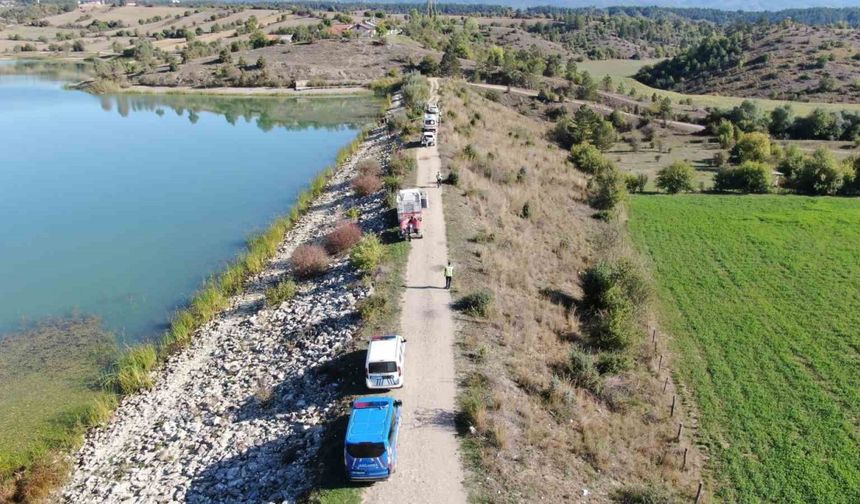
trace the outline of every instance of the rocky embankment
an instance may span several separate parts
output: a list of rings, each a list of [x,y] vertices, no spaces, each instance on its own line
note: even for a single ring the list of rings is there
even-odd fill
[[[247,292],[232,299],[230,308],[200,330],[189,348],[170,359],[161,370],[154,388],[127,398],[106,427],[92,430],[76,457],[74,470],[60,496],[68,503],[184,502],[201,503],[294,502],[314,482],[311,466],[320,445],[324,423],[338,396],[338,356],[359,330],[356,302],[371,294],[344,256],[334,259],[328,274],[309,282],[300,283],[299,294],[278,306],[265,307],[264,290],[289,272],[289,259],[296,246],[322,238],[351,207],[361,208],[360,222],[366,233],[383,230],[385,205],[381,195],[356,199],[349,186],[359,160],[375,158],[386,164],[394,140],[381,127],[373,132],[352,159],[339,168],[321,197],[282,243],[277,255],[264,272],[249,281]]]

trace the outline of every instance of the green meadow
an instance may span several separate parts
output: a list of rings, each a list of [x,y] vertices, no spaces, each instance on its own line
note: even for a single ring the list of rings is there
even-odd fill
[[[629,226],[635,244],[649,262],[657,286],[662,327],[673,335],[676,377],[685,385],[698,409],[701,441],[708,447],[716,497],[726,502],[860,503],[860,265],[860,200],[787,196],[733,196],[687,195],[683,196],[637,196],[632,199]]]

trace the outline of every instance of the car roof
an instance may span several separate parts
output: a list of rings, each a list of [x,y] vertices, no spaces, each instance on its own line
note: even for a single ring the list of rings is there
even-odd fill
[[[367,362],[394,361],[396,358],[397,345],[400,343],[401,339],[399,335],[386,335],[384,336],[376,336],[372,337],[367,350]]]
[[[389,428],[394,412],[394,399],[389,397],[371,397],[359,398],[354,401],[346,436],[346,443],[350,444],[366,442],[383,442],[387,437]]]

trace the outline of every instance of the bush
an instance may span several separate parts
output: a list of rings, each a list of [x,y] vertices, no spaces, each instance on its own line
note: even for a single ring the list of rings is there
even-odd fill
[[[610,168],[611,164],[596,147],[588,143],[584,143],[575,145],[571,148],[569,158],[576,168],[588,174],[596,174]]]
[[[683,502],[664,488],[648,485],[650,486],[640,486],[628,487],[617,490],[611,495],[612,501],[618,504],[679,504]]]
[[[570,353],[568,361],[568,369],[571,376],[571,380],[578,386],[586,389],[595,394],[599,394],[602,390],[602,381],[599,373],[594,364],[594,360],[592,355],[578,348],[573,348]]]
[[[603,298],[606,308],[600,310],[593,315],[585,327],[593,344],[600,348],[615,351],[619,351],[627,349],[633,341],[636,331],[633,306],[630,301],[625,295],[621,287],[615,285],[608,289]]]
[[[770,139],[767,134],[758,132],[751,132],[742,134],[735,145],[731,152],[732,158],[735,162],[742,163],[748,161],[765,162],[771,159],[772,152]]]
[[[382,182],[380,178],[374,175],[357,175],[352,181],[352,187],[356,194],[360,196],[368,196],[378,191],[382,188]]]
[[[381,166],[379,162],[375,160],[371,159],[365,159],[358,163],[357,170],[360,175],[368,175],[379,176],[381,173]]]
[[[403,176],[411,172],[417,168],[417,161],[415,157],[408,153],[403,151],[400,151],[393,156],[389,164],[389,171],[391,175],[399,176]]]
[[[818,195],[833,195],[842,190],[847,178],[850,183],[853,174],[825,148],[819,148],[809,157],[805,159],[801,168],[790,180],[790,184],[799,192]]]
[[[592,314],[600,310],[608,308],[609,304],[605,299],[610,288],[614,286],[619,286],[627,297],[637,306],[644,306],[649,300],[651,295],[649,286],[639,271],[639,267],[633,262],[627,259],[623,259],[613,263],[603,261],[589,268],[583,273],[581,282],[583,293],[582,307],[586,312]]]
[[[291,260],[294,275],[298,278],[309,278],[320,275],[326,271],[328,267],[330,259],[329,255],[322,246],[305,244],[296,248],[292,255]]]
[[[352,250],[350,257],[351,264],[363,273],[371,273],[377,269],[385,257],[385,250],[382,244],[375,235],[365,235]]]
[[[613,165],[609,165],[609,168],[604,169],[595,175],[593,179],[589,181],[589,204],[594,208],[598,210],[610,210],[626,198],[627,193],[625,187],[624,177]]]
[[[614,127],[599,114],[593,111],[587,106],[583,106],[570,117],[563,117],[556,125],[553,131],[553,136],[558,143],[566,148],[582,143],[590,143],[602,151],[608,150],[617,140],[617,134]]]
[[[618,374],[632,368],[632,361],[630,356],[624,353],[612,352],[605,352],[598,355],[595,365],[600,374]]]
[[[294,297],[297,291],[297,286],[291,279],[281,280],[277,285],[276,285],[265,290],[265,295],[267,303],[270,306],[278,305]]]
[[[766,193],[770,191],[771,185],[771,173],[772,169],[768,164],[752,161],[748,161],[737,167],[725,167],[718,172],[715,177],[715,189],[719,191],[736,190],[746,193]]]
[[[485,317],[489,312],[489,310],[493,302],[493,294],[487,290],[483,290],[477,292],[471,293],[461,298],[455,305],[455,309],[462,311],[473,316]]]
[[[639,179],[636,174],[630,173],[624,173],[625,186],[628,193],[635,193],[639,186]]]
[[[347,250],[359,242],[363,233],[360,227],[356,223],[346,221],[338,224],[325,238],[325,248],[327,252],[333,255],[338,254]]]
[[[693,188],[694,169],[689,164],[681,161],[677,161],[662,169],[657,173],[656,185],[670,194],[675,194],[684,191],[691,191]]]
[[[445,181],[448,185],[458,186],[459,182],[459,171],[455,168],[451,168],[447,177]]]
[[[366,323],[373,324],[382,318],[388,307],[388,300],[383,296],[376,294],[374,294],[360,301],[357,305],[357,309],[362,320]]]

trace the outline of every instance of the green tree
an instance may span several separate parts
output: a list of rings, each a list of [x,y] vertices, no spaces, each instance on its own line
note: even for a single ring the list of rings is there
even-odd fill
[[[583,71],[580,77],[580,85],[577,91],[577,98],[584,100],[595,101],[598,95],[597,90],[597,85],[588,71]]]
[[[765,162],[770,160],[772,154],[770,138],[767,134],[758,132],[743,133],[735,145],[732,151],[732,157],[736,162],[741,163],[748,161]]]
[[[693,190],[693,181],[695,174],[694,170],[690,164],[681,161],[677,161],[657,171],[656,186],[670,194],[675,194],[681,192],[687,192]]]
[[[581,171],[591,174],[595,174],[611,167],[611,164],[596,147],[589,143],[581,143],[573,146],[570,151],[569,160]]]
[[[735,126],[730,121],[723,119],[718,125],[715,133],[722,149],[727,149],[733,146],[735,139]]]
[[[842,163],[827,149],[822,147],[818,149],[809,157],[805,159],[802,167],[789,181],[790,185],[800,192],[809,194],[824,195],[831,195],[836,194],[842,189],[847,177],[849,181],[853,175],[846,166]]]
[[[600,210],[611,210],[625,199],[627,195],[625,177],[611,162],[607,168],[597,173],[589,182],[589,204],[594,208]]]
[[[790,105],[778,107],[771,111],[770,118],[770,123],[769,130],[772,135],[777,138],[787,138],[794,121],[794,116],[793,111]]]
[[[715,176],[715,189],[719,191],[736,190],[745,193],[766,193],[770,191],[771,185],[771,175],[772,169],[769,164],[753,161],[747,161],[736,167],[726,167],[720,170]]]
[[[461,68],[459,58],[451,51],[447,49],[443,56],[439,68],[441,75],[449,77],[459,77],[461,73]]]

